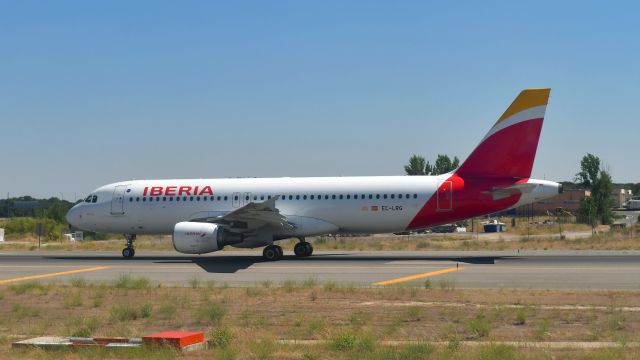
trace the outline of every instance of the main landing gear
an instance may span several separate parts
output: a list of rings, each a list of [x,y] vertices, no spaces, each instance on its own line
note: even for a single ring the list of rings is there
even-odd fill
[[[269,245],[264,248],[263,253],[263,258],[268,261],[273,261],[280,260],[283,256],[283,251],[281,247],[277,245]]]
[[[264,248],[263,253],[263,258],[268,261],[274,261],[282,259],[283,255],[283,251],[281,247],[277,245],[269,245]],[[304,236],[299,238],[300,241],[294,247],[294,252],[297,257],[307,257],[313,254],[313,248],[311,244],[305,241]]]
[[[300,241],[294,247],[294,252],[297,257],[307,257],[313,254],[313,248],[311,244],[307,242],[306,241],[304,237],[300,237],[299,239]]]
[[[125,234],[126,242],[127,242],[126,246],[122,251],[122,256],[125,258],[133,258],[135,255],[135,251],[133,247],[133,244],[136,238],[136,234]]]

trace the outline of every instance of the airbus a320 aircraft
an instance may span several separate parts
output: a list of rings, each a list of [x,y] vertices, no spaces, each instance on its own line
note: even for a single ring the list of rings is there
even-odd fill
[[[131,259],[135,253],[133,246],[137,234],[172,234],[173,247],[181,253],[200,254],[222,250],[226,245],[242,248],[265,247],[262,254],[266,260],[277,260],[283,257],[283,249],[273,243],[278,240],[294,237],[300,240],[294,247],[295,256],[308,257],[314,252],[311,244],[305,241],[305,237],[324,234],[349,233],[390,233],[424,228],[497,212],[552,197],[563,191],[560,183],[530,178],[549,95],[551,89],[528,89],[521,92],[462,165],[451,173],[435,176],[400,176],[213,179],[159,180],[137,180],[114,183],[98,188],[68,212],[67,219],[74,227],[91,231],[125,234],[127,244],[121,255]]]

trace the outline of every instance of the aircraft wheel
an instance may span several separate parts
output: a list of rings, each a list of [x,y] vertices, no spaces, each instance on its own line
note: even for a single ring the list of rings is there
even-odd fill
[[[296,243],[294,247],[294,254],[298,257],[302,257],[306,256],[306,248],[303,242],[298,242],[300,243]]]
[[[306,254],[305,256],[310,256],[312,255],[314,250],[312,245],[309,243],[305,242]]]
[[[263,258],[268,261],[275,261],[281,258],[281,251],[282,251],[280,247],[275,245],[269,245],[264,248],[263,253]],[[280,251],[278,251],[278,248],[280,248]]]
[[[122,256],[125,258],[133,258],[135,254],[135,250],[134,249],[130,247],[127,247],[122,250]]]
[[[296,256],[301,257],[305,257],[310,256],[313,252],[313,248],[311,244],[306,242],[298,242],[294,247],[294,252]]]

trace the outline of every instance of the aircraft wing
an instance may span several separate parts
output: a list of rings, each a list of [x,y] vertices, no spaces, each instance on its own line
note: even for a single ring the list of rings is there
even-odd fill
[[[279,212],[275,205],[278,195],[260,203],[252,202],[244,206],[233,211],[218,217],[212,217],[204,219],[196,219],[192,221],[203,221],[227,225],[229,228],[239,232],[249,232],[267,225],[271,227],[283,229],[295,229],[294,225],[288,222],[286,217]]]
[[[518,194],[531,193],[537,186],[537,184],[525,183],[520,183],[502,187],[498,187],[494,188],[490,191],[484,192],[492,195],[493,200],[498,200],[502,199]]]

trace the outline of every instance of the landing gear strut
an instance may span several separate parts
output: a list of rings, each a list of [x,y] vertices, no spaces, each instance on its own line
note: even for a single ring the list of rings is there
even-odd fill
[[[281,247],[277,245],[269,245],[264,248],[263,253],[263,258],[268,261],[275,261],[281,259],[283,256],[283,251]]]
[[[306,241],[304,237],[300,237],[300,242],[297,243],[294,247],[294,252],[296,256],[301,257],[307,257],[313,254],[313,248],[311,244],[307,242]]]
[[[136,238],[136,234],[125,234],[126,242],[127,242],[126,246],[122,251],[122,256],[125,258],[133,258],[135,255],[135,251],[133,247],[133,244]]]

